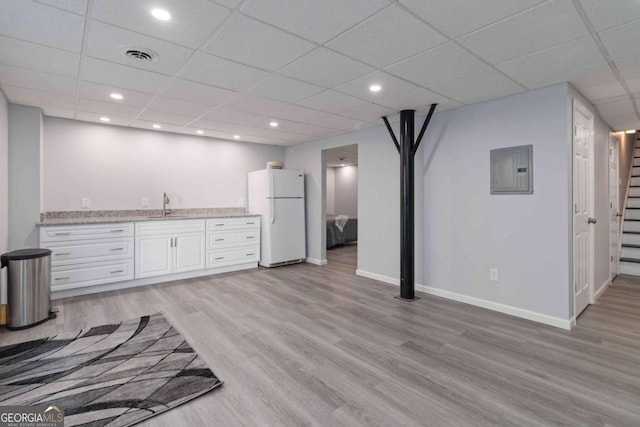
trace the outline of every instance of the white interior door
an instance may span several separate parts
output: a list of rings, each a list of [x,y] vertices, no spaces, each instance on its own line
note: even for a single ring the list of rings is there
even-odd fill
[[[619,194],[620,183],[619,172],[619,140],[612,134],[610,137],[609,162],[609,190],[610,206],[609,210],[610,218],[610,277],[612,281],[618,274],[619,269],[620,227],[620,218],[621,218]]]
[[[593,293],[593,226],[595,219],[593,215],[594,208],[593,201],[593,115],[581,104],[574,99],[573,110],[573,153],[573,199],[574,219],[573,223],[574,235],[573,248],[574,304],[574,316],[577,317],[587,306],[591,302]]]

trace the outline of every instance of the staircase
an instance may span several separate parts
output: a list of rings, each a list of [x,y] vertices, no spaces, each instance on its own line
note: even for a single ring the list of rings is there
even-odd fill
[[[624,217],[621,254],[619,268],[620,274],[626,274],[640,276],[640,150],[639,143],[640,139],[636,139],[634,150],[633,166]]]

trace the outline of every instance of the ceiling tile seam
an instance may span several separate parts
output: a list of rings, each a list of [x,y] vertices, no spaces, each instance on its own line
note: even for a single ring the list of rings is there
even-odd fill
[[[37,42],[24,39],[3,34],[0,34],[0,37],[4,37],[5,38],[19,41],[24,43],[31,44],[63,52],[67,53],[71,53],[77,55],[81,54],[80,53],[80,52],[61,48]]]
[[[0,61],[0,65],[3,65],[8,67],[15,68],[22,70],[37,72],[37,73],[56,76],[57,77],[61,77],[74,80],[77,78],[72,76],[48,71],[44,71],[40,69],[22,66],[20,65],[11,64],[4,62]]]
[[[578,0],[572,0],[573,5],[587,28],[592,38],[598,47],[616,78],[619,82],[628,96],[634,109],[636,116],[640,121],[640,110],[633,94],[626,83],[615,63],[609,54],[588,16]]]
[[[93,0],[88,0],[87,5],[86,14],[84,18],[83,34],[79,61],[78,65],[78,69],[76,77],[76,87],[74,103],[74,114],[73,118],[77,120],[80,89],[81,83],[80,85],[83,67],[85,60],[85,55],[87,47],[88,41],[88,33],[90,30],[90,24],[89,13],[91,13],[93,9]]]
[[[134,121],[139,119],[140,117],[161,94],[167,90],[167,89],[190,64],[199,54],[205,54],[201,50],[211,42],[219,33],[230,19],[236,14],[238,9],[249,0],[244,0],[239,3],[237,7],[230,12],[210,34],[203,42],[203,43],[194,50],[192,52],[183,65],[170,78],[166,85],[160,90],[155,93],[152,98],[134,119]],[[182,126],[184,127],[189,125],[194,121],[191,121]],[[226,90],[230,90],[227,87]]]
[[[451,38],[445,33],[432,25],[427,21],[407,7],[401,4],[399,0],[391,0],[400,7],[441,35],[447,38],[451,42],[486,65],[490,68],[524,89],[529,89],[523,85],[523,84],[504,73],[488,61],[459,42],[458,39]],[[544,2],[533,7],[517,13],[497,21],[482,28],[487,28],[488,26],[493,25],[505,19],[508,19],[521,13],[524,13],[536,7],[539,7],[548,2]],[[474,33],[472,32],[468,34]],[[391,64],[390,66],[395,64]]]
[[[62,8],[52,4],[49,4],[39,0],[32,0],[32,2],[37,3],[40,5],[59,10],[68,13],[78,16],[80,16],[84,17],[85,15],[80,14],[74,11]]]

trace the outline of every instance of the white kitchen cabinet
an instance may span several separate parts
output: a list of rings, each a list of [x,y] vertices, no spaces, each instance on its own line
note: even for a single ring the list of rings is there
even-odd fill
[[[134,278],[133,223],[119,223],[115,224],[95,224],[56,226],[44,226],[40,228],[40,246],[51,250],[51,291],[59,291],[129,280]]]
[[[201,270],[205,268],[205,220],[167,220],[136,223],[135,237],[135,278],[143,278]]]
[[[207,251],[206,268],[214,268],[238,266],[257,266],[257,263],[260,259],[260,221],[259,217],[241,217],[237,218],[227,218],[209,219],[206,223]]]

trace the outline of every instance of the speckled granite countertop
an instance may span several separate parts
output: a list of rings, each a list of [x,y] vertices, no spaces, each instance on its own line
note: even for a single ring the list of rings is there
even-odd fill
[[[163,216],[161,209],[126,210],[82,211],[62,211],[41,213],[40,217],[40,221],[37,225],[43,226],[50,225],[73,225],[101,223],[154,221],[218,218],[251,217],[258,217],[261,215],[248,214],[244,208],[199,208],[197,209],[173,209],[171,215]]]

